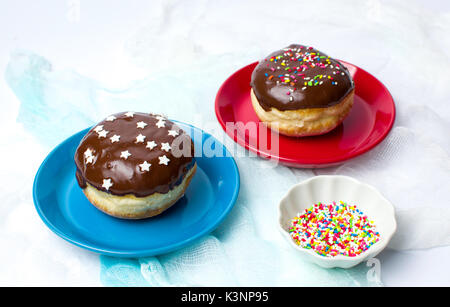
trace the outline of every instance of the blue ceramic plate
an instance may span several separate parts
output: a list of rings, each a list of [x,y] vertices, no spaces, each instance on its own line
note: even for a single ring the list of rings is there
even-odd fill
[[[85,129],[67,139],[55,148],[42,163],[36,175],[33,188],[33,197],[36,208],[41,218],[48,227],[59,236],[76,245],[101,254],[123,257],[141,257],[162,254],[181,248],[215,229],[231,210],[238,195],[240,182],[238,169],[234,160],[223,144],[206,132],[189,125],[177,122],[180,127],[192,136],[197,156],[201,152],[201,156],[196,157],[197,171],[183,197],[173,206],[158,216],[142,220],[127,220],[115,218],[103,213],[91,205],[76,182],[75,174],[74,153],[82,138],[90,129]],[[204,152],[204,147],[213,149],[215,156]]]

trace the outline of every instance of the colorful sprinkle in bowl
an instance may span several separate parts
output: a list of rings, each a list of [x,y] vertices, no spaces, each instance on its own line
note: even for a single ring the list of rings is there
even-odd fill
[[[377,191],[374,187],[347,176],[328,175],[324,176],[316,176],[297,184],[292,187],[279,203],[279,214],[278,219],[281,232],[291,246],[297,250],[302,258],[325,268],[349,268],[376,256],[385,248],[395,232],[397,227],[394,208],[392,204]],[[369,219],[373,220],[376,227],[380,235],[379,241],[365,251],[358,255],[353,257],[339,255],[332,257],[327,257],[317,254],[314,250],[301,247],[294,242],[289,233],[290,224],[292,219],[315,203],[321,202],[326,204],[334,202],[344,201],[349,204],[356,205]]]

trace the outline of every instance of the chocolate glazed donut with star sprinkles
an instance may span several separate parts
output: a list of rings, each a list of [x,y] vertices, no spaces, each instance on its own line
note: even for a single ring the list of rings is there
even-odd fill
[[[152,114],[129,112],[125,112],[111,115],[91,129],[82,140],[75,153],[76,175],[79,186],[83,189],[89,184],[101,191],[120,196],[131,194],[137,197],[146,197],[155,193],[167,193],[182,182],[183,178],[194,165],[194,146],[189,136],[175,124],[164,117]],[[177,142],[178,154],[174,154],[173,141],[177,138],[183,138]],[[185,148],[186,144],[190,145],[187,155]],[[184,154],[180,156],[180,152]]]

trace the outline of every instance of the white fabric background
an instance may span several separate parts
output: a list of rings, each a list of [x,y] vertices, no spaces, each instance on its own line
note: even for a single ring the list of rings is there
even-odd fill
[[[288,266],[295,258],[275,229],[274,206],[290,185],[315,174],[346,174],[374,185],[396,205],[399,229],[389,248],[378,257],[381,261],[381,278],[385,285],[450,285],[450,247],[441,247],[450,244],[449,207],[448,195],[450,180],[450,89],[449,85],[450,5],[444,1],[346,1],[296,2],[282,5],[269,1],[134,1],[126,4],[120,1],[71,1],[54,1],[1,3],[0,34],[0,70],[5,72],[5,82],[0,82],[1,125],[0,160],[2,204],[0,208],[0,243],[8,251],[0,254],[0,284],[72,285],[125,284],[180,285],[205,284],[204,276],[214,267],[223,268],[206,284],[275,285],[305,285],[364,284],[367,266],[346,272],[323,270],[307,265]],[[175,254],[146,259],[118,261],[73,247],[47,230],[34,211],[30,192],[34,175],[40,163],[51,148],[66,137],[111,113],[125,109],[140,110],[147,108],[196,125],[214,134],[233,148],[216,123],[213,111],[213,100],[218,87],[231,72],[291,42],[310,44],[334,57],[344,59],[371,72],[388,87],[395,100],[398,114],[394,128],[386,140],[372,151],[339,167],[315,171],[273,167],[258,159],[238,159],[242,184],[238,204],[224,224],[197,244]],[[261,193],[259,186],[271,186],[271,194]],[[250,249],[264,256],[251,260]],[[239,249],[243,242],[249,245],[248,249]],[[225,274],[230,265],[234,274]],[[297,276],[310,276],[310,282]]]

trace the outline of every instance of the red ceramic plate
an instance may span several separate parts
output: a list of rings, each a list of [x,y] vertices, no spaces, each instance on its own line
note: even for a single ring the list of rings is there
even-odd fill
[[[298,138],[279,135],[262,124],[253,109],[250,97],[250,82],[252,72],[257,64],[257,62],[244,67],[233,74],[223,84],[216,95],[215,108],[216,116],[227,134],[239,144],[263,157],[275,160],[289,166],[301,168],[319,168],[337,165],[362,154],[371,149],[383,140],[393,126],[395,115],[395,107],[393,99],[386,87],[373,76],[364,70],[347,62],[341,61],[349,70],[355,83],[355,96],[354,105],[349,115],[342,124],[330,132],[324,135]]]

